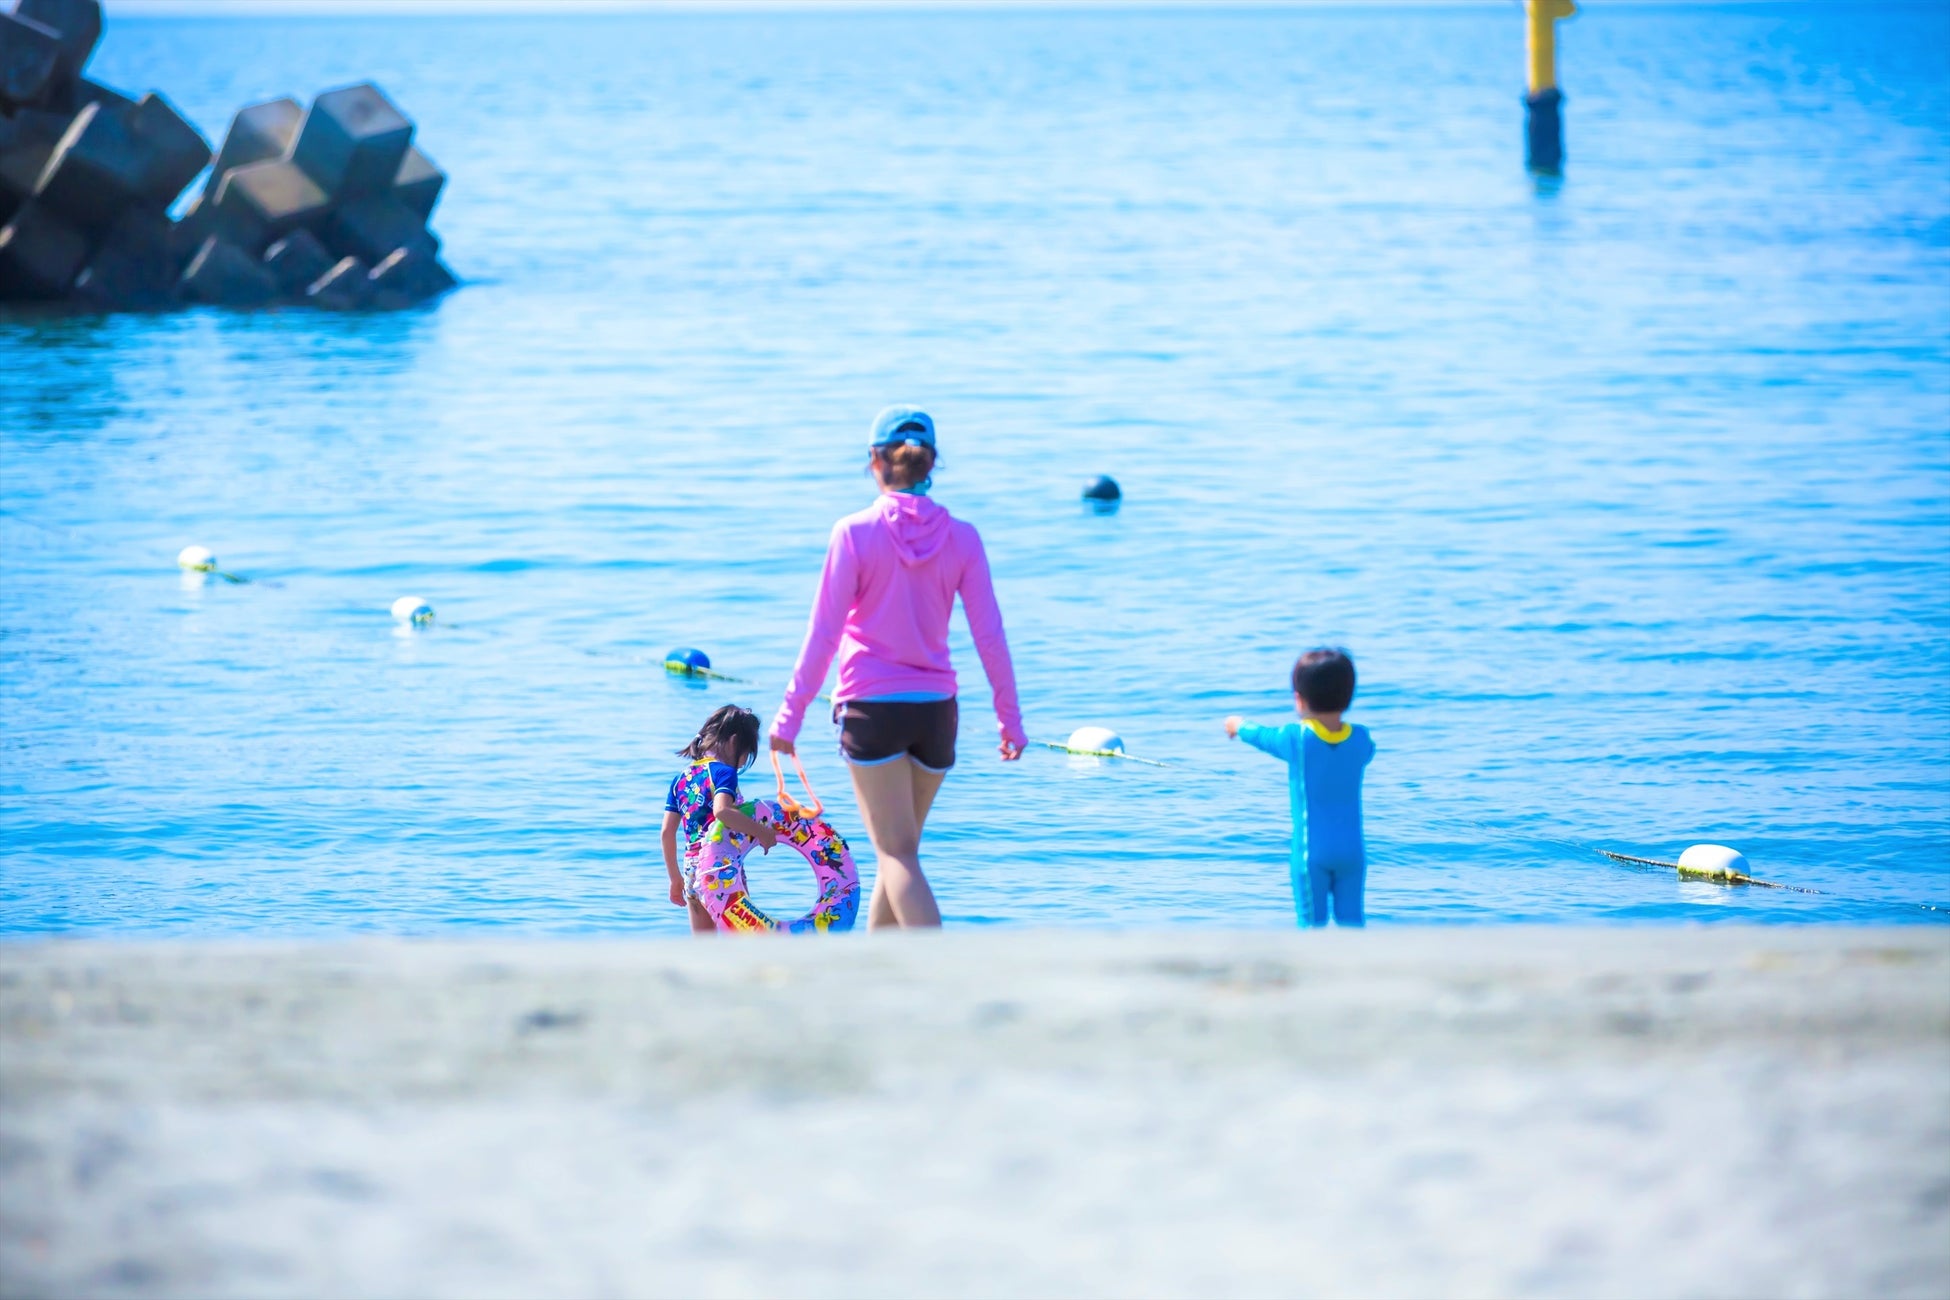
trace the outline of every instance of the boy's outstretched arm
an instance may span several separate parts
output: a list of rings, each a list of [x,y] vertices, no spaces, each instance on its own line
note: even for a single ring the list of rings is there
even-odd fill
[[[661,841],[663,856],[670,882],[670,900],[673,906],[686,906],[684,884],[678,867],[677,846],[677,836],[680,825],[680,816],[675,812],[666,810],[662,824]]]
[[[1291,729],[1284,727],[1269,727],[1248,723],[1236,715],[1225,719],[1225,728],[1228,735],[1268,754],[1286,761],[1292,761],[1294,757]]]
[[[734,831],[758,842],[766,853],[777,843],[777,832],[771,827],[759,822],[736,807],[729,792],[720,790],[714,797],[713,813],[716,820]]]

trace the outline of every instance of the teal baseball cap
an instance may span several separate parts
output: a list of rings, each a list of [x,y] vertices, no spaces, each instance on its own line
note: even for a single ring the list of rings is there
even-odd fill
[[[903,444],[936,447],[936,439],[934,423],[929,415],[917,407],[906,405],[893,405],[884,409],[874,421],[870,446],[876,448]]]

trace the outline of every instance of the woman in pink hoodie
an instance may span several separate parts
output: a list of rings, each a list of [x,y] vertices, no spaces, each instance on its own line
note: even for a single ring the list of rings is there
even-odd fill
[[[771,731],[771,748],[791,754],[803,717],[837,654],[839,665],[834,711],[840,742],[879,863],[869,911],[869,927],[940,925],[940,912],[920,864],[919,845],[928,811],[954,758],[957,727],[956,679],[946,642],[954,598],[959,594],[994,695],[1004,761],[1016,761],[1026,745],[1008,648],[979,532],[927,496],[935,461],[935,432],[931,417],[914,407],[894,406],[877,417],[870,445],[870,467],[882,493],[872,506],[841,519],[834,527],[807,635]]]

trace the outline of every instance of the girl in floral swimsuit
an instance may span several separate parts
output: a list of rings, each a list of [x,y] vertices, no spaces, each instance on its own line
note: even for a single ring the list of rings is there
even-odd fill
[[[767,853],[776,842],[777,832],[739,810],[738,773],[752,763],[758,751],[759,724],[755,713],[735,705],[725,705],[712,714],[693,741],[677,753],[693,761],[670,782],[660,840],[669,877],[671,905],[688,908],[692,932],[713,933],[716,925],[692,889],[692,875],[701,843],[715,820],[737,834],[758,842]],[[683,836],[681,871],[678,847],[679,831]]]

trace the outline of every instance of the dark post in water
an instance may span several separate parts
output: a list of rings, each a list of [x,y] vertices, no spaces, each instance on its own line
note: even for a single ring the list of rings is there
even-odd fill
[[[1528,69],[1528,92],[1525,98],[1527,113],[1527,166],[1534,171],[1554,174],[1561,171],[1563,163],[1562,94],[1557,85],[1555,61],[1555,23],[1576,13],[1574,0],[1526,0],[1526,46]]]

